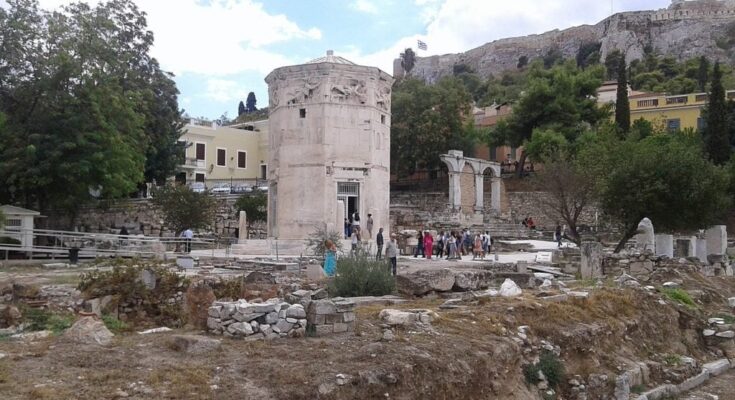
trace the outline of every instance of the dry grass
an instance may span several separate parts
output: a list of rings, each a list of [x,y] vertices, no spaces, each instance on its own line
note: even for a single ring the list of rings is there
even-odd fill
[[[147,377],[147,382],[153,389],[162,394],[163,398],[174,399],[180,399],[184,398],[191,399],[204,399],[212,397],[212,391],[210,385],[212,377],[211,371],[207,368],[199,365],[189,364],[177,366],[169,366],[153,370]]]

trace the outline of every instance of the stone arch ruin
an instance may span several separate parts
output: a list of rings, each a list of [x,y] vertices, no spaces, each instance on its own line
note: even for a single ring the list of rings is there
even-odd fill
[[[487,170],[492,171],[491,186],[491,209],[500,213],[501,168],[499,163],[474,158],[464,157],[463,152],[458,150],[450,150],[448,154],[440,155],[441,160],[447,165],[449,177],[449,207],[457,212],[481,214],[485,211],[484,204],[484,177]],[[468,196],[474,196],[474,200],[466,201]],[[462,183],[472,182],[472,185]],[[468,193],[467,187],[471,188]],[[465,192],[463,197],[463,187]],[[471,209],[467,210],[468,205]]]

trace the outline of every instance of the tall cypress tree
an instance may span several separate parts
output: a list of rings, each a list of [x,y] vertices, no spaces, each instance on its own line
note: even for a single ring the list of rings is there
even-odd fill
[[[707,106],[706,113],[705,143],[707,152],[712,162],[718,165],[722,165],[729,160],[731,153],[731,149],[728,136],[729,132],[727,107],[725,99],[725,94],[721,79],[723,79],[718,60],[714,66],[709,97],[709,102]]]
[[[628,95],[627,70],[627,66],[624,54],[619,60],[617,71],[617,79],[618,83],[617,88],[616,106],[615,115],[615,121],[621,132],[626,133],[630,132],[630,107]]]
[[[255,95],[254,92],[249,92],[249,93],[246,100],[246,109],[248,113],[249,113],[253,112],[257,110],[256,106],[257,100]]]
[[[709,64],[707,59],[704,55],[699,58],[699,65],[697,75],[697,81],[699,89],[702,93],[706,91],[706,86],[708,82],[709,68]]]
[[[238,116],[242,115],[242,114],[246,113],[246,109],[245,104],[241,101],[240,100],[238,107]]]

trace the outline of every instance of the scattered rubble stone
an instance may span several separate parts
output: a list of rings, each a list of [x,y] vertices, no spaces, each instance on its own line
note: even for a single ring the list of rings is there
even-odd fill
[[[172,342],[171,347],[176,351],[193,354],[205,353],[217,349],[221,346],[221,340],[199,335],[176,335],[172,337]]]
[[[521,296],[522,292],[521,288],[512,280],[508,278],[503,283],[500,288],[499,294],[503,297],[512,297]]]

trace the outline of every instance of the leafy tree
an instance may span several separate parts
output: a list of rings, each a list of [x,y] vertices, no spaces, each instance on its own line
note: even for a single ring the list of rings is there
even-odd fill
[[[590,206],[594,198],[594,180],[589,177],[575,159],[576,150],[561,133],[550,130],[535,130],[531,139],[525,146],[526,150],[530,157],[543,163],[544,168],[533,176],[532,183],[537,190],[546,194],[538,199],[547,215],[559,221],[564,221],[568,228],[567,238],[576,244],[580,244],[580,236],[578,230],[578,221],[583,212]]]
[[[643,118],[639,118],[633,122],[630,132],[629,136],[635,140],[639,140],[647,138],[655,133],[653,123]]]
[[[406,74],[409,75],[415,64],[415,59],[416,57],[414,52],[411,48],[407,48],[401,55],[401,65]]]
[[[20,203],[46,210],[54,208],[68,211],[73,220],[78,206],[93,199],[90,193],[99,189],[103,198],[125,197],[145,179],[162,179],[171,174],[183,155],[177,141],[181,132],[182,123],[177,101],[178,92],[170,74],[161,71],[157,61],[148,55],[154,36],[146,28],[144,15],[131,0],[110,0],[93,8],[83,3],[67,5],[55,13],[41,12],[35,0],[9,0],[6,8],[0,8],[0,111],[6,115],[5,128],[0,131],[0,201]]]
[[[251,194],[245,194],[238,198],[234,205],[237,212],[242,211],[246,212],[248,222],[253,221],[267,221],[267,195],[260,191],[258,191]]]
[[[566,63],[545,71],[536,64],[529,72],[528,84],[523,95],[513,109],[512,115],[501,121],[486,134],[486,141],[490,147],[505,145],[520,147],[530,138],[535,129],[551,129],[561,134],[572,144],[578,136],[609,116],[609,109],[599,107],[596,100],[596,92],[602,81],[603,71],[601,67],[591,67],[586,70],[581,70],[573,63]],[[524,150],[519,160],[518,176],[520,176],[528,154]]]
[[[615,121],[621,132],[626,133],[630,131],[630,105],[628,97],[627,68],[625,58],[624,56],[620,58],[620,63],[618,67],[617,77],[618,77],[615,114]]]
[[[697,72],[697,82],[699,91],[704,92],[706,91],[709,78],[709,62],[705,56],[701,56],[699,59],[699,64]]]
[[[441,162],[439,156],[451,149],[462,150],[471,155],[476,138],[470,112],[471,98],[460,79],[451,77],[442,79],[435,85],[428,85],[420,80],[409,78],[395,84],[392,100],[391,151],[391,171],[400,176],[406,176],[418,169],[431,169],[439,167]]]
[[[564,56],[562,52],[558,46],[552,46],[543,57],[543,63],[545,68],[548,69],[564,60]]]
[[[607,72],[606,79],[611,80],[618,80],[618,71],[620,63],[620,60],[625,58],[623,54],[620,50],[615,49],[609,52],[605,58],[604,65]]]
[[[253,112],[257,110],[256,105],[257,100],[255,95],[254,92],[249,92],[249,93],[246,100],[246,111],[249,113]]]
[[[620,140],[614,135],[602,135],[587,143],[580,152],[581,165],[588,174],[596,179],[595,186],[600,206],[605,214],[620,225],[622,237],[616,248],[616,252],[623,248],[626,242],[636,234],[638,222],[646,217],[650,218],[657,230],[671,232],[698,229],[719,221],[723,212],[730,206],[731,200],[727,194],[728,176],[724,170],[707,161],[703,154],[701,141],[698,137],[680,133],[670,135],[660,134],[651,136],[639,141],[630,139]]]
[[[527,56],[523,55],[524,56],[520,56],[518,60],[517,67],[519,69],[523,68],[528,65],[529,60]]]
[[[489,77],[477,90],[476,99],[482,106],[488,106],[494,104],[500,104],[514,102],[519,99],[527,83],[528,73],[523,70],[517,71],[504,71],[499,80],[493,76]],[[541,61],[533,63],[541,68]]]
[[[721,82],[721,74],[719,62],[715,62],[708,102],[705,112],[706,127],[704,136],[706,152],[711,160],[717,165],[721,165],[727,162],[730,158],[732,151],[730,146],[728,120],[728,115],[724,89]]]
[[[216,201],[210,196],[205,193],[197,193],[193,191],[185,185],[167,185],[154,190],[152,202],[162,214],[165,225],[171,230],[175,232],[177,236],[187,228],[194,230],[201,229],[208,229],[214,222],[216,207]]]
[[[240,101],[238,107],[238,117],[242,115],[247,111],[244,103],[242,102],[244,101]]]
[[[581,68],[585,68],[591,65],[598,64],[600,60],[600,54],[601,42],[589,42],[581,45],[578,50],[576,58],[577,66]]]

